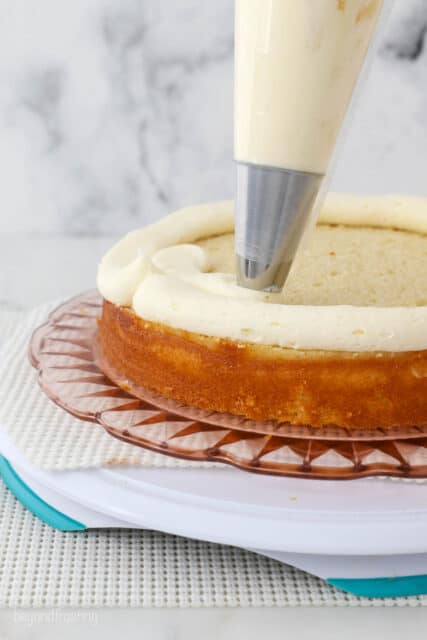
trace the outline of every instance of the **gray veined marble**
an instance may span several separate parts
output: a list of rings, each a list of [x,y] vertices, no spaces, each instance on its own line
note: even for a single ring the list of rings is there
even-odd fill
[[[76,0],[67,3],[54,0],[0,0],[0,164],[2,171],[0,232],[42,232],[79,235],[114,235],[153,220],[178,207],[201,201],[231,197],[234,185],[232,145],[233,0],[163,0]],[[342,149],[333,187],[361,191],[406,191],[426,194],[425,171],[427,160],[427,0],[396,0],[393,14],[377,55],[372,74],[358,105],[348,138]]]

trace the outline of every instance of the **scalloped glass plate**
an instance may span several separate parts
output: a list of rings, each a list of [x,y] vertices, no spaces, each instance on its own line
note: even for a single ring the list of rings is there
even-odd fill
[[[109,368],[108,375],[97,350],[97,321],[101,313],[102,301],[98,293],[92,291],[80,295],[66,302],[52,312],[46,322],[33,333],[29,349],[31,363],[39,372],[39,384],[48,397],[65,410],[83,420],[97,422],[111,435],[134,445],[168,455],[191,460],[228,463],[247,471],[277,475],[323,479],[349,479],[376,475],[415,478],[427,478],[427,428],[416,427],[401,429],[350,430],[331,425],[322,429],[274,422],[259,422],[228,414],[214,413],[182,405],[140,387],[133,386]]]

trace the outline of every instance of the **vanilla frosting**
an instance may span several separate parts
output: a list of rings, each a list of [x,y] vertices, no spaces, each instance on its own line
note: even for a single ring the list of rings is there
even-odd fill
[[[138,316],[146,320],[197,333],[236,341],[279,346],[284,348],[348,351],[407,351],[427,349],[427,300],[410,306],[358,306],[346,304],[286,304],[286,287],[280,295],[256,292],[237,286],[234,274],[214,271],[209,251],[202,246],[205,239],[232,233],[234,229],[233,202],[222,202],[183,209],[150,226],[128,234],[103,257],[98,270],[98,287],[104,298],[117,305],[130,306]],[[318,225],[343,225],[354,228],[395,229],[420,235],[425,243],[423,255],[427,255],[427,199],[398,196],[353,196],[341,194],[329,194]],[[426,273],[420,275],[423,282],[426,278]],[[419,264],[424,270],[425,261]]]
[[[235,69],[235,156],[238,161],[318,173],[325,173],[383,4],[382,0],[236,0]]]

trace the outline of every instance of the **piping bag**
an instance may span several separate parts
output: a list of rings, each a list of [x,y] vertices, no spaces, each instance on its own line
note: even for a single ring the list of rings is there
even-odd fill
[[[250,289],[278,292],[284,285],[302,238],[308,228],[313,228],[327,191],[335,147],[362,71],[367,68],[379,19],[387,2],[383,0],[235,0],[235,100],[234,147],[237,172],[235,235],[236,270],[238,284]]]

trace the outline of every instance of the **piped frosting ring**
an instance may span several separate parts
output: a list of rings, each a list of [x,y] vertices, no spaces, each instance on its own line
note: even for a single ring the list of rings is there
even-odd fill
[[[293,349],[358,352],[392,352],[427,350],[427,306],[404,306],[384,307],[341,305],[285,305],[281,294],[258,293],[238,287],[232,274],[211,272],[208,253],[194,243],[205,238],[231,233],[234,229],[233,202],[222,202],[183,209],[154,224],[128,234],[103,257],[98,270],[98,288],[105,299],[119,306],[129,306],[141,319],[200,334],[241,342],[270,345]],[[319,224],[397,229],[427,236],[427,199],[398,196],[356,196],[330,194],[320,217]]]

